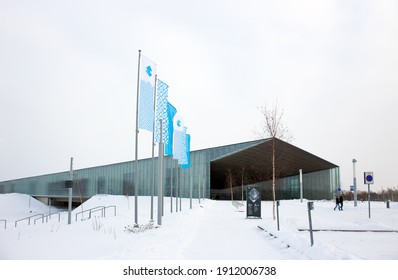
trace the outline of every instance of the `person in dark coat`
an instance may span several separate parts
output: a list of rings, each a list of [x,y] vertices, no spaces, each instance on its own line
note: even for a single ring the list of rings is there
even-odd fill
[[[337,207],[338,208],[339,208],[340,211],[340,200],[338,196],[336,196],[336,205],[334,209],[335,211]]]
[[[339,210],[343,211],[343,197],[344,196],[340,195],[339,200],[339,205],[340,203]]]

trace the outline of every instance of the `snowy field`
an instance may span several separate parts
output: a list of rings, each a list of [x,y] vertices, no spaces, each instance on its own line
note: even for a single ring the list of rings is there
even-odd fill
[[[134,221],[134,197],[103,195],[94,196],[72,212],[72,224],[67,226],[67,212],[52,215],[48,222],[37,216],[31,219],[30,226],[27,220],[18,221],[15,227],[15,221],[33,215],[55,213],[60,210],[52,209],[27,195],[17,194],[1,194],[0,199],[0,220],[4,219],[8,222],[0,221],[0,259],[7,260],[144,260],[325,260],[398,260],[398,203],[392,201],[388,210],[384,202],[371,202],[371,218],[368,217],[368,202],[358,202],[358,206],[354,207],[352,202],[345,202],[344,211],[333,211],[334,201],[315,201],[312,216],[314,244],[311,248],[310,239],[308,213],[306,199],[301,204],[299,200],[281,201],[279,209],[281,230],[277,231],[277,223],[272,218],[272,202],[262,202],[262,219],[246,219],[245,209],[236,209],[230,201],[220,201],[204,200],[199,204],[198,199],[193,199],[193,209],[189,210],[189,199],[182,199],[182,211],[170,213],[170,198],[165,198],[164,214],[162,226],[135,233],[126,230],[126,226],[131,226]],[[139,225],[149,225],[150,215],[150,197],[139,197]],[[89,210],[83,214],[76,213],[100,206],[112,206],[105,209],[105,217],[101,217],[101,207],[89,217]],[[157,205],[155,197],[155,223],[157,220]]]
[[[371,219],[368,216],[368,204],[359,202],[356,208],[352,202],[345,202],[344,211],[333,211],[334,201],[314,201],[314,209],[311,213],[314,232],[314,246],[310,242],[307,200],[280,201],[280,231],[277,230],[277,223],[272,218],[272,202],[262,202],[262,219],[247,219],[244,209],[236,209],[230,201],[193,200],[193,209],[189,210],[189,199],[182,199],[182,211],[175,212],[175,198],[173,213],[170,213],[170,198],[165,198],[164,214],[162,227],[150,228],[134,233],[127,230],[134,222],[134,197],[103,195],[94,196],[72,212],[72,225],[67,225],[67,212],[60,212],[26,195],[18,194],[0,194],[0,221],[0,231],[0,275],[7,275],[6,279],[53,279],[56,274],[58,280],[75,278],[80,279],[127,279],[124,270],[131,267],[206,268],[208,274],[219,279],[248,279],[247,276],[216,274],[219,269],[234,266],[254,267],[268,265],[275,266],[278,272],[272,279],[293,279],[298,275],[310,279],[335,279],[335,268],[346,277],[372,278],[390,276],[398,263],[398,203],[392,201],[388,210],[384,202],[371,202]],[[139,197],[139,223],[142,227],[150,225],[150,197]],[[132,276],[136,279],[203,279],[203,276],[179,276]],[[17,221],[28,216],[53,213],[49,220],[34,216],[28,226],[28,220]],[[104,218],[100,208],[89,217],[89,211],[79,215],[82,211],[107,206]],[[157,222],[157,211],[153,215]],[[157,202],[155,197],[154,204],[156,210]]]

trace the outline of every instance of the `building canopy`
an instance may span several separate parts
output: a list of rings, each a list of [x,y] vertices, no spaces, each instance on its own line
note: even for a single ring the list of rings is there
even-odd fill
[[[271,180],[272,178],[272,160],[273,140],[270,138],[259,142],[259,144],[253,146],[231,154],[215,159],[211,162],[211,188],[221,189],[226,187],[226,177],[233,176],[237,182],[241,182],[243,176],[244,184],[249,184]],[[338,166],[325,160],[279,139],[275,138],[274,142],[275,148],[276,177],[281,178],[298,175],[301,168],[304,174],[329,169],[337,167]]]

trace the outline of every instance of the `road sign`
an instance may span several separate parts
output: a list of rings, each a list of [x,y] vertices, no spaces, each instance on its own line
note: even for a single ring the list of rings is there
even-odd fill
[[[339,192],[341,192],[341,188],[339,186],[337,190]]]
[[[350,186],[350,192],[354,192],[354,186]]]
[[[373,184],[374,182],[373,172],[364,172],[364,184],[367,184],[368,186],[368,206],[369,214],[369,218],[371,218],[370,197],[370,184]]]
[[[364,184],[374,184],[374,181],[373,172],[364,172]]]

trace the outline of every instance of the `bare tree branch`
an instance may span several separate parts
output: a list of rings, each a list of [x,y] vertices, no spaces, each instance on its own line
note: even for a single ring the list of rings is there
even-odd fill
[[[287,127],[285,127],[283,121],[283,117],[284,111],[278,107],[278,103],[276,101],[274,107],[271,107],[266,104],[258,108],[262,117],[261,125],[260,126],[260,130],[255,133],[257,137],[262,139],[267,138],[272,138],[272,186],[273,208],[273,218],[275,221],[275,199],[276,201],[275,192],[276,170],[276,162],[277,156],[275,155],[276,151],[275,146],[275,139],[279,139],[288,142],[292,141],[293,138]]]

